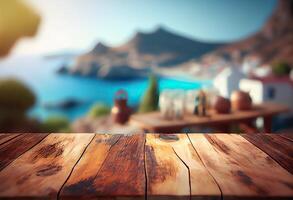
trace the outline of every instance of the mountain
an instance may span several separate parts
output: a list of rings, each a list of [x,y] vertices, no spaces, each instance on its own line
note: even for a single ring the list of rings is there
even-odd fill
[[[215,51],[208,54],[209,55],[215,55],[221,57],[232,57],[233,53],[237,53],[242,59],[249,56],[256,57],[260,58],[262,64],[268,64],[277,60],[282,60],[288,62],[293,66],[293,0],[279,0],[277,5],[273,13],[261,29],[261,30],[250,36],[240,41],[235,42],[224,46]]]
[[[129,41],[125,44],[115,49],[124,52],[128,52],[129,54],[134,53],[137,58],[145,62],[152,62],[160,66],[168,66],[177,64],[183,62],[192,58],[196,58],[218,47],[221,44],[207,43],[201,42],[190,39],[173,33],[168,31],[162,27],[160,27],[153,32],[149,33],[145,33],[139,32]]]
[[[91,50],[87,53],[78,57],[77,58],[75,64],[67,70],[60,70],[60,71],[74,74],[106,78],[117,79],[115,78],[124,79],[133,78],[137,76],[143,76],[149,73],[151,67],[163,67],[161,68],[171,67],[187,61],[194,58],[198,58],[204,54],[219,47],[222,44],[216,43],[208,43],[196,41],[191,39],[171,32],[162,27],[160,27],[151,33],[137,32],[129,41],[122,45],[117,47],[110,47],[100,42]]]
[[[194,67],[194,61],[201,63],[201,71],[203,70],[202,65],[206,66],[205,62],[205,58],[211,58],[231,60],[235,59],[234,55],[237,55],[237,59],[244,59],[248,57],[256,58],[260,59],[261,64],[268,64],[276,60],[283,60],[293,65],[293,0],[279,0],[275,10],[261,29],[252,35],[242,40],[227,44],[200,42],[174,33],[162,27],[160,27],[150,33],[138,32],[128,41],[123,45],[116,47],[111,47],[100,42],[91,50],[87,53],[77,57],[76,61],[72,66],[65,68],[64,67],[59,70],[60,73],[67,73],[88,76],[115,79],[126,79],[144,76],[154,69],[161,71],[170,72],[171,67],[175,66],[183,70],[190,63],[190,67]],[[206,73],[210,73],[209,69]]]

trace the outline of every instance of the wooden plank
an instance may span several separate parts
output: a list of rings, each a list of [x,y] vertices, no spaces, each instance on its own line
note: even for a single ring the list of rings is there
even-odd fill
[[[293,174],[293,141],[287,139],[282,137],[282,136],[270,134],[255,134],[253,135],[241,135],[247,140],[255,145],[263,151],[269,155],[283,167],[287,170],[292,174]]]
[[[95,193],[96,191],[94,187],[94,181],[101,167],[105,160],[108,155],[110,148],[117,142],[121,135],[116,135],[96,134],[95,137],[74,169],[71,175],[66,183],[62,189],[60,193],[60,199],[79,199],[83,197],[87,197],[90,198],[89,192]],[[93,194],[90,195],[94,196]]]
[[[172,146],[175,152],[180,159],[188,166],[190,179],[191,189],[191,199],[221,199],[221,192],[213,177],[209,173],[205,166],[204,166],[197,153],[190,142],[189,137],[185,134],[177,134],[176,136],[179,140],[170,140],[169,144]],[[164,136],[168,138],[168,135]]]
[[[147,184],[147,199],[190,199],[190,193],[189,174],[188,169],[180,159],[178,158],[173,149],[169,144],[168,140],[160,139],[158,134],[147,134],[146,139],[145,160],[146,164]]]
[[[34,146],[49,134],[36,134],[30,133],[32,134],[22,134],[18,136],[14,136],[11,140],[9,140],[1,145],[0,146],[0,171],[2,170],[14,160],[28,150]]]
[[[94,134],[51,134],[38,144],[15,160],[7,167],[0,172],[0,198],[23,198],[46,199],[52,199],[57,198],[57,194],[68,177],[73,167],[79,159],[83,152],[94,136]]]
[[[107,197],[107,199],[117,199],[121,198],[134,199],[144,199],[145,195],[145,186],[144,155],[144,151],[145,135],[141,134],[131,135],[118,136],[108,136],[104,137],[98,136],[96,142],[92,144],[76,167],[68,181],[66,183],[60,194],[60,199],[102,199]],[[82,177],[80,173],[84,174]],[[81,170],[86,169],[84,172]]]
[[[283,133],[279,135],[292,141],[293,141],[293,133],[285,133],[283,134]]]
[[[0,145],[18,136],[20,134],[0,134]]]
[[[95,186],[99,194],[104,197],[109,197],[106,199],[117,199],[121,198],[134,199],[145,199],[145,186],[146,182],[145,178],[144,155],[145,134],[137,134],[130,136],[125,135],[119,139],[116,145],[113,146],[110,151],[106,160],[100,170],[95,180]]]
[[[221,189],[223,197],[223,199],[239,199],[237,198],[248,199],[252,198],[255,199],[263,198],[282,199],[280,198],[289,199],[293,197],[293,176],[262,151],[239,135],[219,134],[215,135],[189,134],[191,141],[198,153],[201,159],[205,165],[217,182]]]

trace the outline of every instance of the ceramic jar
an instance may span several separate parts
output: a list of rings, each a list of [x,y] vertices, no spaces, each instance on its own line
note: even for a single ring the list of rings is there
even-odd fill
[[[249,94],[249,93],[243,91],[237,90],[238,91],[234,91],[231,96],[231,101],[233,110],[250,110],[252,106],[252,100]]]
[[[230,113],[231,107],[231,105],[230,100],[221,96],[216,96],[213,101],[212,106],[213,110],[217,113],[221,114],[225,114]]]
[[[131,110],[127,105],[128,96],[126,91],[122,90],[120,90],[116,92],[114,100],[114,105],[111,111],[112,117],[115,123],[123,124],[127,122],[128,121],[131,114]]]

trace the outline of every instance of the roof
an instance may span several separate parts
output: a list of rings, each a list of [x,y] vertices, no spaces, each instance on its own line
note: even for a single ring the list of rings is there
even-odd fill
[[[292,86],[293,88],[293,80],[288,76],[276,77],[278,76],[268,76],[264,77],[250,77],[250,79],[257,80],[261,81],[263,84],[274,83],[286,83]]]

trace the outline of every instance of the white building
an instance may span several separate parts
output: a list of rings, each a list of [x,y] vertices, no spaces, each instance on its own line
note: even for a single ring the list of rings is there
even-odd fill
[[[260,78],[242,79],[239,84],[240,89],[244,91],[249,92],[254,103],[271,102],[282,104],[287,106],[291,109],[293,110],[293,80],[292,80],[288,77],[281,78],[273,77],[267,77],[263,78]]]
[[[215,88],[219,90],[220,95],[224,97],[229,98],[232,92],[239,89],[239,83],[241,79],[245,78],[245,76],[241,71],[240,67],[234,66],[236,67],[228,67],[218,74],[215,78],[213,83]]]
[[[244,60],[242,64],[242,72],[248,76],[254,72],[257,68],[258,70],[259,64],[260,66],[260,61],[259,57],[255,56],[246,56],[244,59]]]

